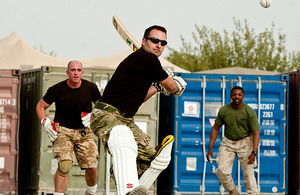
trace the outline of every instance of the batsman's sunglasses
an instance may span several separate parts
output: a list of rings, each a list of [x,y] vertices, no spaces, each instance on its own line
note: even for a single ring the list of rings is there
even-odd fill
[[[151,40],[152,43],[157,44],[158,44],[160,41],[162,46],[163,46],[167,45],[167,41],[158,39],[159,38],[149,37],[145,37],[145,39],[147,39]]]

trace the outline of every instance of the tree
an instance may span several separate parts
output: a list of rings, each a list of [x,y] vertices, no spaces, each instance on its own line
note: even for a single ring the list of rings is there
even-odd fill
[[[257,35],[252,27],[251,29],[245,18],[244,25],[242,25],[240,21],[233,18],[235,27],[235,28],[230,35],[225,29],[223,32],[223,36],[219,33],[205,27],[200,28],[195,24],[196,32],[192,32],[194,44],[186,42],[184,38],[180,35],[182,46],[179,51],[169,47],[167,48],[171,51],[167,58],[167,59],[178,66],[193,72],[205,70],[229,67],[243,67],[264,70],[282,72],[300,68],[300,52],[295,52],[288,53],[285,47],[286,37],[284,34],[278,33],[277,43],[274,37],[274,31],[275,25],[273,22],[270,29],[266,29]]]

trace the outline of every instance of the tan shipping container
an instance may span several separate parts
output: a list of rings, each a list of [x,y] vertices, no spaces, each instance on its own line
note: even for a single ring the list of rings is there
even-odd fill
[[[20,111],[20,88],[21,70],[15,70],[1,69],[0,72],[0,194],[17,194],[18,168],[18,139]]]

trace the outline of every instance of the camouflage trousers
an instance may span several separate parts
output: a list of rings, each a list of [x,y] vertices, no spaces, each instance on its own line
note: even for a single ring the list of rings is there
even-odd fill
[[[252,151],[253,147],[253,139],[252,135],[249,136],[237,141],[233,141],[225,137],[223,137],[222,141],[219,148],[219,152],[216,160],[218,167],[215,172],[224,188],[228,191],[235,189],[235,185],[232,176],[231,177],[232,172],[232,168],[234,160],[237,155],[240,162],[243,173],[244,180],[244,184],[247,192],[247,194],[258,194],[257,185],[254,173],[254,166],[255,168],[257,163],[256,161],[252,164],[248,164],[248,158]]]
[[[101,139],[103,144],[105,148],[109,151],[107,144],[109,138],[110,132],[114,126],[120,125],[124,125],[130,128],[133,133],[136,143],[138,147],[137,166],[140,175],[149,168],[151,162],[154,158],[156,151],[150,142],[151,138],[140,129],[134,122],[134,118],[127,118],[123,116],[117,111],[113,112],[109,112],[105,110],[99,109],[94,108],[91,115],[91,128],[94,133]]]
[[[56,126],[57,132],[58,134],[56,140],[54,141],[53,148],[54,157],[57,158],[58,162],[65,160],[73,161],[73,151],[75,154],[76,158],[79,165],[81,169],[88,168],[97,168],[99,155],[98,150],[97,143],[90,128],[75,129],[71,129],[61,126]]]

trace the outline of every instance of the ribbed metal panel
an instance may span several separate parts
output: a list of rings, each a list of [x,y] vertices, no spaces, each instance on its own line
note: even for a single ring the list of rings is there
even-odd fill
[[[1,69],[0,72],[0,194],[13,194],[17,193],[18,179],[18,172],[19,146],[19,142],[18,135],[19,131],[20,115],[20,84],[21,74],[20,70],[15,70]]]

